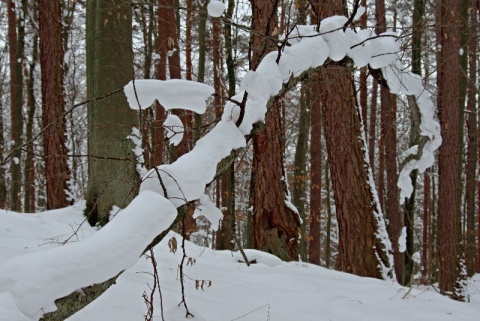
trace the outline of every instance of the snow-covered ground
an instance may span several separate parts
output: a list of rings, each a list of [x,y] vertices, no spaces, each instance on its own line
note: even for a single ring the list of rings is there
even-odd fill
[[[190,312],[196,317],[192,320],[222,321],[229,320],[270,320],[274,321],[311,320],[409,320],[445,320],[452,321],[480,319],[480,275],[473,279],[470,286],[471,303],[456,302],[440,295],[432,288],[415,288],[411,290],[390,282],[358,277],[299,262],[286,263],[270,255],[252,250],[245,251],[250,260],[256,259],[257,263],[248,267],[242,262],[240,254],[227,251],[215,251],[186,242],[186,255],[195,261],[184,268],[186,299]],[[82,242],[98,232],[94,229],[83,223],[82,204],[68,208],[36,214],[21,214],[0,210],[0,270],[5,261],[23,254],[35,252],[40,255],[41,251],[62,245],[68,237],[70,242]],[[152,266],[151,261],[143,255],[134,266],[123,273],[114,285],[98,299],[68,320],[143,321],[147,310],[143,297],[145,291],[149,296],[153,285]],[[181,300],[181,292],[178,266],[182,256],[180,236],[171,232],[154,250],[157,261],[162,294],[165,320],[182,320],[185,316],[184,306],[177,307]],[[0,321],[32,320],[19,314],[12,297],[6,291],[0,294]],[[162,320],[158,292],[154,299],[154,320]],[[175,254],[170,251],[167,241],[174,237],[177,241],[178,247]],[[96,267],[90,266],[93,274]]]

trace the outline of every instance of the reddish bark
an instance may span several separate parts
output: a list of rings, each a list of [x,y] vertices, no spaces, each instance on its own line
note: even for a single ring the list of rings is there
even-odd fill
[[[429,255],[430,241],[430,183],[430,173],[428,170],[424,175],[424,189],[423,212],[423,223],[422,244],[423,242],[422,251],[422,276],[424,284],[428,284],[430,279],[430,269],[429,265],[430,261]]]
[[[253,216],[254,236],[254,248],[272,253],[285,260],[297,260],[297,245],[300,223],[298,215],[285,205],[285,194],[286,188],[284,180],[283,162],[282,151],[283,153],[281,134],[280,110],[279,105],[271,106],[266,117],[266,128],[254,138],[253,145],[254,154],[253,169],[255,185],[254,190],[254,212]]]
[[[459,264],[463,256],[461,228],[461,218],[460,205],[461,201],[460,156],[460,116],[459,109],[460,93],[458,85],[460,81],[460,64],[459,60],[461,19],[460,14],[460,2],[452,0],[437,0],[437,19],[436,24],[439,36],[438,71],[437,81],[438,87],[438,103],[439,117],[443,142],[439,150],[438,160],[439,168],[438,228],[438,251],[440,279],[439,283],[440,291],[456,299],[463,299],[459,289],[459,282],[461,278],[461,269]]]
[[[310,144],[310,210],[309,223],[308,256],[309,262],[315,264],[320,264],[321,245],[320,242],[320,224],[322,201],[321,189],[322,185],[322,156],[321,133],[322,128],[321,121],[321,110],[320,91],[321,85],[317,76],[311,81],[312,95],[312,100],[310,108],[310,125],[311,129]]]
[[[298,215],[291,210],[285,203],[286,185],[284,180],[283,159],[283,139],[281,121],[280,106],[277,102],[267,113],[265,123],[265,130],[254,137],[253,142],[254,158],[253,162],[254,198],[253,226],[254,230],[254,248],[274,254],[285,260],[296,260],[298,255],[297,247],[300,222]],[[278,2],[268,1],[252,1],[252,33],[250,41],[251,56],[249,68],[255,70],[264,55],[275,48],[273,32],[276,26],[276,12]]]
[[[372,169],[372,173],[375,173],[375,151],[376,133],[377,111],[377,101],[378,83],[376,79],[374,79],[373,82],[371,98],[370,114],[369,123],[369,162]]]
[[[467,91],[467,111],[466,116],[467,134],[467,156],[465,169],[466,173],[466,180],[465,199],[467,223],[466,244],[466,262],[468,275],[472,276],[476,270],[475,250],[476,242],[475,217],[476,177],[478,158],[478,130],[477,125],[478,119],[478,112],[475,87],[477,70],[476,56],[477,46],[477,10],[473,1],[470,17],[470,26],[468,38],[469,50],[468,49],[469,73],[470,73]]]
[[[396,113],[395,102],[393,101],[396,97],[391,95],[388,88],[382,86],[381,91],[382,130],[384,133],[385,163],[386,177],[386,200],[384,204],[384,209],[387,215],[389,222],[388,228],[390,240],[392,244],[397,281],[404,285],[403,275],[404,257],[403,253],[399,252],[399,244],[398,240],[402,230],[403,224],[403,216],[400,210],[399,201],[399,194],[397,184],[398,180],[398,176],[396,160],[396,147],[397,143],[396,130]]]
[[[67,153],[65,133],[66,127],[64,114],[65,103],[63,89],[63,68],[62,68],[64,56],[61,34],[62,30],[61,21],[61,10],[60,1],[56,0],[40,0],[39,22],[40,32],[40,55],[42,83],[42,117],[44,128],[44,143],[45,169],[47,196],[47,208],[52,209],[64,207],[68,205],[66,192],[68,188],[67,182],[69,178],[69,170],[67,164]]]

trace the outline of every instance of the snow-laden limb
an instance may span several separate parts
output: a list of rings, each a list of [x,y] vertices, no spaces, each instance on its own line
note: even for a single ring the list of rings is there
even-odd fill
[[[398,50],[397,38],[390,34],[381,35],[346,32],[341,31],[346,17],[331,17],[322,21],[320,34],[311,26],[298,27],[289,45],[280,53],[272,52],[263,59],[256,71],[251,71],[241,87],[248,93],[244,118],[239,128],[235,124],[241,109],[234,101],[242,101],[243,93],[237,94],[225,107],[222,119],[211,132],[198,141],[193,150],[169,165],[162,165],[147,173],[140,187],[141,193],[132,203],[97,233],[86,240],[50,250],[17,257],[0,266],[0,295],[5,298],[12,298],[19,311],[30,318],[38,318],[46,312],[56,310],[54,300],[69,294],[79,288],[106,280],[134,264],[142,252],[156,236],[165,231],[177,216],[176,208],[190,201],[201,199],[206,186],[215,176],[218,164],[234,150],[246,146],[245,136],[250,133],[255,122],[264,121],[270,99],[278,94],[291,79],[323,64],[328,57],[338,62],[347,55],[360,64],[384,67],[392,63],[396,56],[392,54]],[[205,101],[214,91],[212,87],[199,83],[180,80],[161,81],[157,80],[137,80],[128,84],[124,90],[131,108],[136,109],[149,108],[156,99],[167,109],[180,108],[202,113],[207,109]],[[426,115],[433,115],[432,105],[424,91],[418,95],[417,101],[423,109],[422,119],[422,132],[431,134],[432,145],[440,139],[423,120]],[[379,238],[387,250],[391,249],[388,238],[381,234]],[[383,232],[381,210],[377,210],[379,225]]]
[[[193,81],[174,79],[166,81],[151,79],[143,79],[129,82],[124,88],[124,92],[127,98],[129,105],[132,109],[144,109],[148,108],[157,100],[167,110],[178,108],[193,111],[200,114],[204,113],[206,109],[206,100],[215,92],[211,86]]]
[[[403,204],[406,198],[410,197],[413,191],[413,187],[410,174],[416,168],[421,174],[428,168],[432,166],[435,160],[434,153],[440,146],[442,142],[439,123],[434,119],[435,109],[434,105],[427,90],[423,85],[420,77],[410,72],[405,72],[401,63],[397,60],[395,64],[392,64],[382,69],[383,75],[386,80],[391,92],[395,94],[403,94],[415,96],[421,117],[420,128],[420,135],[427,139],[420,145],[413,146],[406,151],[402,153],[403,165],[400,170],[397,186],[400,188],[400,203]]]
[[[170,165],[162,165],[151,171],[144,178],[140,189],[154,191],[166,196],[177,207],[189,201],[197,200],[203,196],[206,185],[215,177],[217,165],[234,150],[245,146],[245,135],[249,135],[255,123],[264,121],[270,99],[279,94],[284,86],[294,79],[324,64],[327,58],[338,62],[348,56],[363,65],[370,63],[383,68],[397,59],[396,53],[399,49],[397,38],[391,34],[376,35],[372,32],[355,33],[350,31],[344,32],[343,26],[347,20],[345,17],[336,16],[322,20],[320,32],[315,31],[315,26],[298,26],[290,33],[287,46],[280,52],[271,52],[264,57],[255,71],[249,71],[241,84],[240,92],[231,98],[225,106],[221,122],[207,135],[199,141],[193,150]],[[381,208],[377,206],[375,213],[378,224],[377,238],[384,246],[386,263],[379,258],[380,269],[384,278],[391,273],[392,260],[390,243],[383,220]],[[237,129],[235,124],[240,116],[242,106],[244,111],[243,120]],[[376,197],[375,186],[371,181],[372,194]],[[240,106],[247,92],[245,104]],[[379,205],[378,198],[374,199]]]
[[[165,129],[167,138],[171,141],[169,142],[175,146],[176,146],[180,143],[183,138],[184,132],[185,130],[182,122],[179,117],[173,114],[169,114],[166,118],[163,124],[163,126]]]
[[[5,297],[12,297],[19,311],[33,320],[38,320],[44,313],[56,311],[55,300],[67,295],[80,288],[104,281],[116,275],[120,272],[134,265],[144,250],[155,236],[166,230],[177,215],[177,210],[169,201],[156,193],[145,191],[136,197],[128,207],[123,210],[108,224],[92,236],[80,242],[70,243],[65,246],[37,252],[16,257],[8,261],[0,267],[0,296]]]
[[[163,186],[166,189],[168,198],[176,207],[183,205],[187,202],[200,199],[204,192],[206,185],[214,179],[216,172],[217,164],[223,159],[228,156],[233,149],[245,147],[246,143],[244,136],[241,134],[233,121],[224,121],[222,120],[206,135],[198,141],[194,148],[188,153],[183,155],[173,163],[159,166],[155,169],[150,170],[143,180],[140,187],[140,191],[151,190],[163,195]],[[161,180],[157,176],[161,175]]]

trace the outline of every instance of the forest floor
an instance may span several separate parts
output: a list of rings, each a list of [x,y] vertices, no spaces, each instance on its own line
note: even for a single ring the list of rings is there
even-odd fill
[[[441,295],[432,287],[402,287],[394,282],[359,277],[300,262],[283,262],[271,255],[253,250],[246,250],[247,257],[256,263],[249,266],[243,263],[239,253],[228,251],[216,251],[185,242],[186,257],[184,270],[185,282],[185,299],[190,313],[196,316],[191,320],[226,321],[254,321],[364,320],[373,321],[397,320],[416,321],[444,321],[480,320],[480,275],[476,275],[470,282],[468,290],[470,299],[469,303],[456,302]],[[68,208],[36,214],[21,214],[0,210],[0,266],[9,259],[20,255],[63,245],[64,241],[79,242],[95,233],[96,229],[92,228],[85,222],[82,214],[83,206],[79,204]],[[144,321],[147,311],[144,295],[150,300],[154,279],[151,259],[142,255],[136,265],[124,272],[113,286],[94,302],[67,320],[110,321]],[[163,302],[163,314],[166,321],[185,319],[185,306],[179,304],[182,300],[179,267],[182,258],[181,237],[171,231],[167,236],[154,250]],[[153,299],[153,320],[162,320],[158,286]],[[175,253],[169,248],[169,241],[174,237],[177,244]],[[0,297],[0,319],[2,320],[2,303]],[[90,269],[95,274],[95,266]]]

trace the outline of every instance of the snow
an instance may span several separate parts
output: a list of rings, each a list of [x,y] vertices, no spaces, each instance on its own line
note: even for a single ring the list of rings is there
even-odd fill
[[[222,1],[216,0],[210,0],[210,1],[207,7],[208,15],[215,18],[219,17],[222,15],[226,8],[224,3]]]
[[[171,114],[166,117],[163,126],[165,129],[167,138],[171,141],[169,142],[175,146],[176,146],[180,143],[183,138],[184,132],[184,127],[182,122],[179,117],[173,114]]]
[[[148,108],[157,100],[167,110],[176,108],[188,110],[201,114],[205,113],[206,107],[206,100],[214,93],[214,89],[210,86],[202,83],[192,81],[173,79],[166,81],[150,79],[142,79],[129,82],[124,88],[124,92],[127,97],[128,103],[132,109],[143,109]]]
[[[477,321],[480,308],[480,274],[470,280],[471,303],[456,302],[440,295],[431,287],[416,286],[411,290],[391,282],[359,277],[300,262],[283,262],[270,254],[254,250],[245,250],[248,260],[258,262],[247,267],[240,252],[216,251],[198,246],[186,241],[186,255],[196,260],[195,265],[183,267],[187,276],[185,285],[187,305],[197,320],[219,321],[230,320],[247,315],[239,320],[269,320],[282,321],[301,320],[312,321],[316,320],[427,321]],[[150,287],[153,283],[151,262],[143,255],[118,278],[116,283],[95,301],[68,319],[70,321],[144,321],[146,309],[142,294],[151,292]],[[23,257],[25,252],[18,247],[18,252],[3,249],[19,242],[28,247],[28,252],[46,258],[50,255],[39,245],[56,235],[63,235],[82,220],[81,206],[33,215],[0,212],[0,221],[15,229],[18,234],[13,235],[0,227],[0,251],[9,255],[0,258],[0,267],[9,258],[18,256]],[[171,231],[154,250],[158,265],[163,301],[165,320],[185,320],[184,306],[177,306],[181,299],[180,285],[178,279],[178,268],[182,255],[181,250],[171,254],[167,241],[173,237],[181,244],[181,237]],[[9,292],[0,291],[0,313],[2,321],[29,321],[38,319],[25,316],[15,302],[15,297]],[[86,238],[81,243],[100,233],[87,226],[81,226]],[[211,287],[195,289],[195,280],[211,281]],[[158,293],[154,299],[156,321],[161,319]],[[142,202],[139,207],[147,206],[151,199],[147,196]],[[113,251],[125,253],[120,243]],[[62,284],[60,276],[51,282]],[[47,244],[51,248],[57,248],[58,243]]]
[[[112,221],[96,233],[82,241],[44,251],[40,251],[17,256],[7,261],[0,266],[0,293],[6,293],[12,297],[19,311],[32,319],[37,319],[45,313],[56,310],[54,300],[69,294],[77,289],[109,279],[121,271],[134,265],[143,251],[155,236],[159,234],[169,226],[178,213],[171,203],[156,193],[148,192],[143,192],[133,200],[129,206],[117,214]]]
[[[216,173],[217,165],[222,159],[228,156],[232,150],[244,147],[246,143],[244,136],[240,133],[234,122],[230,120],[221,120],[210,132],[200,139],[191,151],[177,159],[174,163],[159,166],[155,169],[150,170],[142,180],[140,191],[151,190],[165,196],[158,175],[160,176],[167,193],[166,197],[177,207],[182,205],[189,201],[197,200],[204,194],[205,186],[214,179]]]
[[[428,138],[421,160],[407,163],[398,177],[403,200],[411,189],[408,174],[415,168],[423,170],[434,163],[433,153],[441,143],[439,125],[434,119],[434,105],[419,79],[400,71],[402,67],[396,62],[399,43],[395,34],[385,33],[377,36],[369,31],[356,33],[342,30],[347,18],[335,16],[323,20],[318,34],[311,26],[298,26],[279,58],[278,52],[269,53],[255,71],[248,72],[239,92],[226,104],[222,120],[187,153],[172,164],[158,166],[143,177],[139,196],[126,208],[119,212],[111,222],[97,232],[85,229],[91,236],[75,236],[77,241],[58,248],[55,240],[44,252],[29,247],[12,252],[9,247],[21,242],[8,226],[0,228],[1,246],[9,260],[2,260],[0,268],[0,309],[10,318],[37,320],[44,312],[55,310],[54,300],[82,287],[103,281],[128,268],[115,285],[91,305],[74,316],[70,320],[144,320],[145,308],[142,295],[151,280],[151,264],[139,256],[152,239],[167,228],[177,215],[175,208],[191,201],[199,200],[196,215],[205,214],[213,225],[217,224],[221,213],[205,195],[205,188],[215,177],[218,163],[234,150],[246,146],[244,135],[249,134],[255,122],[264,121],[268,100],[280,91],[283,83],[309,69],[323,64],[328,57],[337,62],[349,55],[357,64],[380,68],[393,91],[415,95],[421,114],[421,134]],[[253,319],[292,320],[317,320],[320,314],[323,319],[350,320],[354,314],[356,319],[381,320],[477,320],[478,303],[467,305],[451,301],[435,293],[415,289],[410,292],[393,282],[366,279],[323,269],[312,265],[293,262],[273,265],[274,258],[255,252],[248,252],[259,263],[248,267],[238,261],[238,255],[230,252],[216,252],[187,243],[188,255],[196,259],[196,265],[186,267],[188,298],[197,320]],[[181,80],[134,80],[124,87],[124,91],[131,108],[136,110],[150,107],[157,100],[166,110],[179,108],[201,113],[206,111],[206,101],[214,92],[212,87],[196,82]],[[180,300],[176,274],[181,255],[169,253],[165,240],[156,249],[165,297],[166,314],[177,320],[186,313],[176,306]],[[387,255],[391,261],[391,251],[381,211],[378,207],[374,213],[380,226],[376,236],[385,244]],[[239,114],[237,103],[243,100],[244,92],[248,93],[243,121],[238,129],[235,123]],[[196,291],[193,280],[211,280],[213,285],[203,291]],[[7,222],[26,219],[21,214],[0,212]],[[47,213],[28,218],[54,220]],[[179,125],[179,119],[170,118],[166,126]],[[34,232],[28,241],[30,245],[38,241]],[[219,1],[212,0],[214,10],[218,15]],[[371,173],[369,177],[373,194],[377,198]],[[391,269],[380,266],[385,277]],[[404,156],[416,151],[412,147]],[[36,230],[49,227],[35,225]],[[17,225],[29,230],[27,225]],[[170,232],[169,237],[179,237]]]
[[[355,16],[353,20],[355,21],[360,20],[361,16],[363,16],[365,14],[366,10],[367,9],[363,6],[359,6],[355,15]]]
[[[420,130],[420,135],[428,138],[423,148],[421,157],[417,160],[413,159],[404,165],[399,174],[397,185],[400,190],[400,203],[403,204],[406,198],[410,197],[413,191],[413,187],[410,176],[411,172],[416,169],[421,173],[434,164],[435,160],[435,152],[440,146],[442,141],[439,123],[434,119],[435,113],[435,107],[428,92],[422,83],[421,78],[417,75],[404,71],[406,68],[402,66],[400,62],[398,61],[382,69],[382,73],[389,86],[391,92],[395,94],[403,94],[415,96],[421,117]],[[418,146],[415,145],[402,153],[401,159],[404,159],[410,155],[415,155],[418,151]]]
[[[133,151],[137,161],[136,169],[140,176],[142,177],[146,174],[147,170],[146,170],[144,157],[143,152],[144,152],[142,146],[142,137],[140,132],[138,128],[133,127],[131,135],[127,136],[127,138],[131,140],[134,145]]]
[[[392,32],[385,32],[370,40],[372,48],[376,48],[369,63],[372,68],[377,69],[385,67],[389,65],[393,62],[398,58],[397,54],[400,50],[400,42],[397,38],[396,33]]]
[[[208,219],[211,224],[211,228],[215,231],[217,231],[220,220],[223,218],[223,214],[221,210],[217,208],[207,195],[203,194],[200,198],[197,206],[194,212],[193,217],[195,219],[201,215]]]
[[[329,51],[329,57],[334,61],[338,61],[342,60],[345,56],[350,47],[348,39],[342,29],[344,25],[348,19],[343,16],[334,16],[322,20],[320,27],[320,33],[328,45],[330,50]]]

